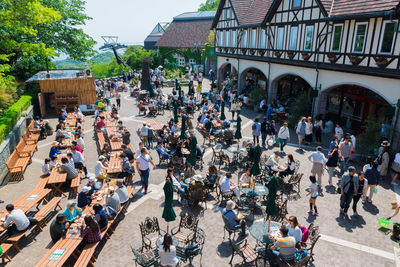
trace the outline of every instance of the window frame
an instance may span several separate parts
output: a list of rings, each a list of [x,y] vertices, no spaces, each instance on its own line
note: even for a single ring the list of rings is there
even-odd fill
[[[295,6],[295,3],[297,0],[293,0],[292,1],[292,8],[295,9],[300,9],[302,6],[302,0],[299,0],[297,1],[299,1],[299,6]]]
[[[257,49],[257,29],[253,29],[255,28],[251,29],[250,45],[250,48],[253,49]]]
[[[284,41],[285,31],[285,27],[278,27],[277,30],[276,50],[283,50],[284,46]],[[281,47],[279,48],[280,31],[281,30],[282,30],[281,43]]]
[[[242,48],[248,48],[249,44],[248,46],[248,29],[245,29],[243,33],[241,42]]]
[[[232,30],[231,41],[232,43],[231,42],[232,47],[236,48],[237,46],[237,31],[235,28],[234,30]]]
[[[331,41],[330,52],[336,52],[336,53],[341,51],[343,37],[344,25],[343,23],[338,23],[340,24],[335,24],[333,25],[332,36]],[[341,32],[339,41],[339,45],[338,50],[334,50],[333,47],[334,43],[334,39],[336,31],[336,27],[338,26],[341,26]]]
[[[290,37],[288,50],[295,51],[297,50],[298,38],[298,33],[299,27],[297,26],[292,26],[290,29]],[[293,37],[293,30],[296,29],[296,35],[294,39]],[[295,39],[295,47],[293,50],[292,45],[294,43],[292,43]]]
[[[305,30],[304,47],[304,51],[312,51],[313,47],[314,35],[314,25],[307,25],[305,26]],[[310,27],[312,29],[311,38],[311,46],[308,50],[306,47],[307,43],[307,31]]]
[[[225,31],[224,32],[224,47],[229,47],[229,43],[230,37],[229,32],[231,31],[227,30]]]
[[[230,8],[227,8],[225,14],[225,20],[227,20],[231,19],[231,12]]]
[[[223,30],[220,30],[218,33],[218,45],[221,47],[223,47],[223,34],[224,36]]]
[[[266,39],[267,34],[266,29],[261,29],[260,34],[260,48],[262,49],[266,49],[267,45],[267,37]]]
[[[394,45],[396,40],[397,34],[395,30],[396,29],[396,25],[398,22],[397,20],[389,21],[391,20],[386,20],[382,22],[383,24],[381,38],[380,38],[378,54],[386,55],[390,55],[393,53]],[[382,48],[384,37],[386,30],[386,25],[389,23],[393,23],[394,25],[394,30],[392,40],[391,48],[390,52],[382,52]]]
[[[359,54],[363,54],[365,51],[365,47],[368,31],[368,22],[357,22],[355,25],[354,35],[353,38],[352,53]],[[366,26],[365,31],[363,43],[362,51],[355,51],[356,41],[357,36],[358,28],[360,25],[364,25]]]

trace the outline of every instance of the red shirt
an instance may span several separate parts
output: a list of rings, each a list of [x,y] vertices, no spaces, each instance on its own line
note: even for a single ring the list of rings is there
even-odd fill
[[[96,128],[96,130],[100,131],[105,125],[104,121],[101,120],[97,122],[95,126]]]

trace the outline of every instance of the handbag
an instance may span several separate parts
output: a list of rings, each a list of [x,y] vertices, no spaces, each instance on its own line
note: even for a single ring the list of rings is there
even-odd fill
[[[337,189],[337,193],[340,194],[341,194],[341,189],[339,186]],[[344,189],[352,180],[349,180],[349,182],[347,182],[343,187],[343,191]]]

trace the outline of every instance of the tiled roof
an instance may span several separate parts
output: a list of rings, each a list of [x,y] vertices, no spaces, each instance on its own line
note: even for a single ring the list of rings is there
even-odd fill
[[[203,49],[206,42],[207,44],[209,34],[213,19],[212,19],[200,20],[191,20],[187,21],[175,20],[170,24],[166,31],[161,38],[157,43],[156,46],[161,47],[188,48],[195,48],[193,44],[200,44]]]
[[[257,25],[262,23],[273,1],[274,0],[231,0],[233,8],[238,20],[239,25]]]
[[[215,15],[216,15],[216,11],[200,11],[198,12],[186,12],[174,17],[173,21],[180,20],[187,20],[210,19],[214,19]]]
[[[333,0],[320,0],[323,5],[329,16],[337,16],[354,14],[369,13],[374,12],[385,11],[393,9],[400,4],[400,0]]]

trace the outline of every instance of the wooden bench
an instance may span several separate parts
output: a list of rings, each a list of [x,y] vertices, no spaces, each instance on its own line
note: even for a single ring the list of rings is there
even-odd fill
[[[1,244],[0,245],[1,246],[3,253],[2,251],[2,255],[0,257],[2,257],[2,262],[5,263],[5,259],[7,258],[10,263],[12,261],[8,254],[9,250],[13,247],[13,245],[8,243],[3,243]]]
[[[103,149],[104,145],[106,142],[103,132],[97,132],[97,136],[99,148],[100,152]]]
[[[37,143],[40,138],[40,132],[39,134],[33,133],[32,133],[27,130],[23,136],[23,138],[26,142],[28,144],[33,144],[31,143],[37,144]]]
[[[16,147],[16,150],[21,157],[32,157],[33,154],[36,150],[37,152],[37,147],[36,143],[33,143],[29,144],[23,139],[22,138]]]
[[[34,190],[34,191],[44,189],[46,187],[49,177],[50,176],[45,176],[41,175],[40,179]]]
[[[10,178],[9,181],[19,181],[24,179],[24,172],[27,166],[32,162],[31,157],[20,157],[20,156],[17,151],[14,151],[11,155],[6,163],[6,165],[8,169],[10,174]]]
[[[34,121],[32,120],[30,124],[29,124],[27,128],[29,132],[33,133],[34,134],[40,134],[41,130],[36,128],[34,128]]]
[[[61,211],[62,209],[61,205],[60,207],[60,202],[62,198],[63,197],[54,197],[47,203],[35,214],[34,218],[39,221],[37,225],[38,228],[42,231],[43,231],[42,225],[47,226],[45,219],[48,215],[48,214],[54,210],[55,212],[59,207]]]
[[[127,213],[127,208],[130,202],[130,198],[132,197],[134,191],[134,187],[132,186],[127,186],[127,190],[129,198],[127,202],[121,205],[121,210],[125,216],[126,211]]]
[[[78,193],[78,189],[80,185],[81,181],[81,173],[79,172],[77,177],[73,178],[71,181],[71,196],[75,197]]]

